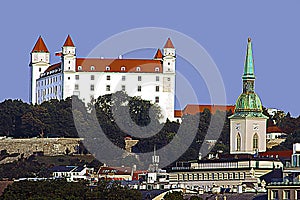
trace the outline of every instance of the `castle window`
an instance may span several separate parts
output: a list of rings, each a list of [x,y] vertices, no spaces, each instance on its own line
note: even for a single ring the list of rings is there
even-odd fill
[[[108,66],[106,66],[106,71],[110,71],[110,67]]]
[[[110,91],[110,85],[106,85],[106,91]]]
[[[41,68],[39,68],[39,72],[41,72]]]
[[[241,149],[241,137],[239,132],[236,137],[236,147],[237,149],[235,150],[240,151]]]
[[[68,80],[70,80],[70,77],[68,77]]]
[[[121,87],[123,92],[124,90],[125,92],[125,85],[123,85]]]
[[[156,86],[156,90],[155,88],[156,92],[159,92],[159,86]]]
[[[121,71],[125,71],[126,67],[125,69],[125,66],[122,66],[121,69]]]
[[[159,76],[156,76],[156,81],[159,81]]]
[[[138,76],[138,81],[141,81],[142,79],[142,77],[140,76]]]
[[[126,79],[126,77],[124,76],[122,76],[122,81],[125,81]]]
[[[155,67],[155,72],[159,72],[159,67]]]
[[[94,84],[90,85],[90,90],[93,91],[94,91],[94,85],[92,85]]]
[[[157,95],[155,98],[155,103],[159,103],[159,97]]]
[[[140,92],[141,92],[141,86],[138,86],[137,91]]]
[[[258,135],[256,132],[253,137],[253,150],[258,150]]]
[[[96,67],[92,66],[89,68],[93,71],[96,69],[94,68]]]
[[[91,75],[91,80],[94,80],[95,79],[94,75]]]
[[[70,64],[71,64],[71,61],[67,62]]]
[[[75,90],[78,90],[79,89],[79,85],[77,84],[75,84]]]
[[[169,76],[167,79],[169,82],[171,80]]]
[[[170,62],[168,62],[168,65],[170,65]]]
[[[109,75],[107,75],[106,80],[111,80],[111,76]]]
[[[78,70],[82,70],[82,66],[78,66]]]
[[[141,69],[138,65],[138,67],[136,67],[136,71],[141,71]]]
[[[79,75],[75,75],[75,80],[79,80]]]

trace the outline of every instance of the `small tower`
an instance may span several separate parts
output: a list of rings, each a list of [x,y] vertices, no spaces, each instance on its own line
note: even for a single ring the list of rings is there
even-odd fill
[[[31,59],[29,67],[30,66],[31,67],[30,74],[30,94],[29,99],[30,103],[34,104],[37,103],[36,86],[36,80],[41,77],[40,76],[50,65],[50,54],[41,36],[40,36],[37,41],[32,51],[31,52]]]
[[[170,74],[174,74],[175,72],[175,67],[176,55],[175,48],[170,38],[169,37],[163,49],[163,73]]]
[[[162,61],[163,57],[162,53],[160,49],[158,49],[154,57],[154,60],[158,60]]]
[[[63,71],[75,72],[77,70],[75,69],[76,63],[76,47],[75,47],[73,42],[70,36],[71,35],[68,35],[66,40],[62,48],[62,65]]]
[[[266,122],[268,117],[263,114],[262,105],[261,101],[259,97],[255,92],[254,87],[254,82],[255,80],[251,38],[248,38],[248,41],[246,57],[244,69],[244,73],[242,77],[243,83],[243,92],[236,101],[235,112],[232,116],[229,117],[230,121],[230,154],[255,154],[259,152],[266,152]]]

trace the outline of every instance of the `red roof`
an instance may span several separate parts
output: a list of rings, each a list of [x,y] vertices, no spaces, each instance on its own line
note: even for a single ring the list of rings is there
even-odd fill
[[[45,72],[49,72],[53,70],[57,69],[61,67],[61,63],[58,63],[54,64],[48,67],[45,71]]]
[[[160,49],[158,49],[154,57],[156,59],[162,59],[163,57],[162,53]]]
[[[66,46],[74,47],[74,44],[70,36],[71,35],[68,35],[66,40],[63,46],[65,47]]]
[[[178,118],[183,116],[183,114],[181,110],[174,110],[174,117],[177,117]]]
[[[270,157],[277,158],[275,157],[282,158],[291,158],[291,156],[293,152],[292,150],[285,150],[283,151],[274,151],[260,152],[259,155],[261,157]]]
[[[131,174],[131,170],[133,170],[129,167],[101,167],[98,172],[98,174],[107,174],[122,175],[129,175]]]
[[[49,52],[41,36],[40,36],[37,41],[32,51],[32,53],[35,52],[47,52],[47,53]]]
[[[200,112],[202,112],[206,109],[207,109],[213,114],[215,114],[217,110],[222,111],[230,111],[230,110],[234,113],[235,106],[233,105],[195,105],[189,104],[184,108],[183,112],[182,110],[183,115],[190,114],[190,115],[194,115]]]
[[[158,60],[133,59],[114,59],[82,58],[77,58],[76,61],[76,71],[79,72],[102,72],[106,71],[113,72],[127,72],[158,73],[162,73],[162,65],[160,61]],[[81,66],[81,69],[79,69],[79,66]],[[106,68],[109,67],[109,69]]]
[[[279,127],[275,126],[271,126],[267,128],[267,133],[283,133],[283,132]]]
[[[165,48],[174,48],[174,46],[170,38],[169,37],[164,47]]]

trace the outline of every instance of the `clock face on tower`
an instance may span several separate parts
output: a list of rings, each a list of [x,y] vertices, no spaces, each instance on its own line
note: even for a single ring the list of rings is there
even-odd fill
[[[259,125],[257,124],[253,124],[253,130],[255,131],[259,130]]]
[[[240,123],[238,123],[235,125],[235,128],[238,132],[240,129]]]

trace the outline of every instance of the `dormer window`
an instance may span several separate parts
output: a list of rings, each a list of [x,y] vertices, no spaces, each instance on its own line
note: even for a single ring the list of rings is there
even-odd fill
[[[106,66],[106,71],[110,71],[110,66]]]
[[[141,67],[137,66],[139,67],[136,67],[136,71],[141,71]]]
[[[126,70],[125,66],[122,66],[121,69],[121,71],[125,71]]]
[[[82,66],[78,66],[78,70],[82,70]]]
[[[94,68],[96,67],[92,66],[89,68],[93,71],[96,69]]]
[[[155,67],[155,72],[159,72],[159,67]]]

